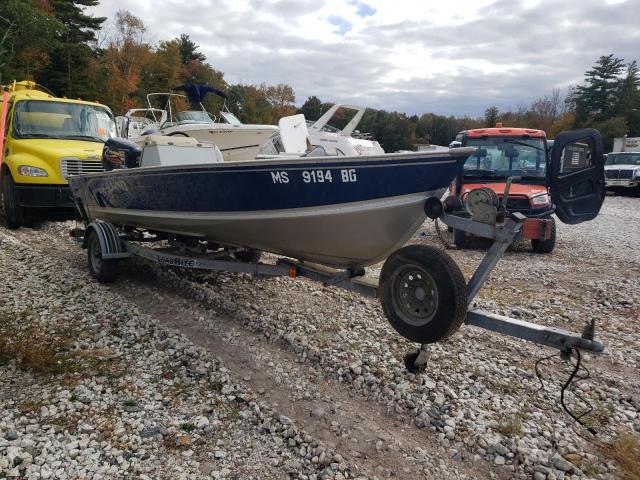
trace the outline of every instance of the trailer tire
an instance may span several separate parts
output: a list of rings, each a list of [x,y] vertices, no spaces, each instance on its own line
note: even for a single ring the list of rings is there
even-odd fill
[[[15,187],[15,184],[8,169],[7,168],[2,176],[2,199],[4,216],[7,228],[11,229],[15,229],[19,228],[23,225],[24,221],[23,211],[19,204]]]
[[[468,304],[465,278],[458,266],[448,254],[434,247],[419,245],[410,245],[402,248],[393,253],[384,263],[380,277],[379,295],[384,313],[393,328],[401,335],[411,341],[423,344],[435,343],[450,336],[458,330],[466,318]]]
[[[260,258],[261,258],[262,252],[254,249],[247,249],[239,251],[234,253],[234,257],[239,260],[246,263],[255,263],[259,262]]]
[[[115,259],[102,259],[102,251],[97,232],[93,229],[88,233],[87,244],[87,253],[89,270],[92,276],[101,283],[110,283],[114,281],[117,276],[118,270],[118,261]]]
[[[541,253],[543,254],[550,253],[554,250],[556,239],[556,223],[554,220],[551,226],[550,238],[546,240],[532,239],[532,249],[534,253]]]

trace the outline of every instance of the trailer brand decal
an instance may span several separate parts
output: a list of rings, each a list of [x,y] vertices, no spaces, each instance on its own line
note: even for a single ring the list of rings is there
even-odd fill
[[[176,257],[168,256],[157,255],[157,261],[162,264],[174,266],[185,267],[195,267],[195,260],[191,259],[184,259]]]

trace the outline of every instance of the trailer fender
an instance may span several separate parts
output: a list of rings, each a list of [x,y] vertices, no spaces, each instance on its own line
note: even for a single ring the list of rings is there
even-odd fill
[[[81,248],[87,249],[87,241],[92,231],[96,232],[100,245],[102,254],[102,258],[122,258],[130,256],[130,254],[127,250],[125,245],[120,238],[115,226],[106,222],[93,222],[86,228]]]

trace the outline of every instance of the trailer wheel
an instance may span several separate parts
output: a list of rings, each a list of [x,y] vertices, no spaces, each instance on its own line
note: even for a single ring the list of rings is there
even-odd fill
[[[410,245],[396,251],[384,263],[380,277],[380,297],[383,310],[392,327],[401,335],[411,341],[425,344],[437,342],[448,337],[457,331],[466,318],[467,306],[466,284],[463,274],[450,256],[435,247],[419,245]]]
[[[89,269],[92,276],[101,283],[109,283],[114,281],[117,275],[117,269],[118,265],[116,259],[102,259],[102,251],[98,235],[95,230],[91,230],[87,242],[87,252]]]
[[[257,250],[253,249],[247,249],[239,251],[234,253],[234,257],[239,260],[246,263],[256,263],[260,260],[261,256],[261,252]]]
[[[16,229],[22,226],[24,220],[22,208],[19,205],[14,182],[8,168],[2,177],[2,190],[3,210],[7,227],[10,229]]]
[[[556,224],[554,220],[551,226],[550,239],[544,240],[532,239],[532,249],[534,253],[551,253],[555,247],[556,237]]]

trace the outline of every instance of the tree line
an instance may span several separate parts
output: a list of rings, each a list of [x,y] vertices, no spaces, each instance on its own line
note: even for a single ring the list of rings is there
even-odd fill
[[[269,85],[228,84],[223,73],[213,67],[187,34],[155,44],[149,41],[147,29],[142,20],[125,10],[118,11],[113,19],[88,15],[84,9],[98,4],[100,0],[3,0],[0,4],[0,82],[31,78],[61,96],[96,100],[111,107],[116,114],[123,114],[130,108],[147,106],[146,93],[166,92],[180,83],[205,83],[227,92],[229,109],[245,123],[275,124],[283,116],[301,112],[310,120],[315,120],[332,105],[310,96],[298,109],[294,89],[287,84]],[[574,128],[595,127],[603,134],[606,148],[610,148],[613,137],[625,135],[640,136],[640,73],[635,60],[627,63],[611,54],[599,58],[585,75],[583,84],[572,87],[564,98],[557,89],[531,103],[504,112],[493,106],[487,108],[483,117],[457,117],[426,113],[421,116],[375,109],[367,110],[358,128],[380,142],[387,151],[410,149],[416,144],[426,143],[446,145],[463,129],[494,126],[500,120],[505,126],[541,128],[552,138],[560,131]],[[220,97],[208,96],[204,107],[215,113],[223,105]],[[346,116],[336,119],[336,127],[342,127],[350,118]]]

